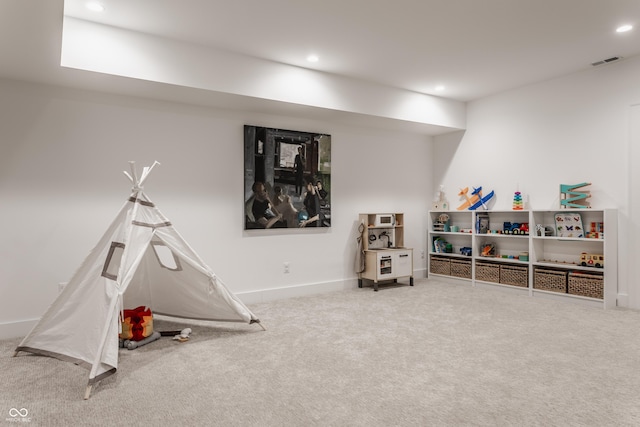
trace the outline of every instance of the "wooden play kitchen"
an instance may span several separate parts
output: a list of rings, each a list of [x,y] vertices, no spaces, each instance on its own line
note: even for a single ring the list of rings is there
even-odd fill
[[[358,285],[361,289],[365,279],[373,282],[374,291],[378,291],[378,283],[385,281],[396,283],[401,278],[408,278],[410,286],[413,286],[413,249],[404,247],[404,213],[370,213],[359,215],[359,223],[363,225],[362,238],[365,261],[365,269],[358,275]]]

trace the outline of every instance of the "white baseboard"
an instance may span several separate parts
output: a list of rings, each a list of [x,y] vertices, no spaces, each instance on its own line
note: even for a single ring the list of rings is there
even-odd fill
[[[245,292],[234,293],[244,304],[251,304],[265,302],[302,296],[312,295],[322,293],[352,289],[357,287],[357,278],[352,279],[314,283],[284,287]]]
[[[25,320],[6,323],[0,323],[0,340],[22,337],[26,336],[37,323],[40,319],[32,319],[30,320]]]
[[[357,288],[358,280],[356,277],[334,281],[313,283],[276,288],[245,292],[234,293],[244,304],[251,304],[265,302],[295,297],[311,295],[334,291],[340,291]],[[426,272],[426,268],[414,270],[414,278],[420,278],[425,277]]]
[[[628,294],[624,294],[620,293],[617,296],[617,306],[620,307],[629,307],[629,298]]]
[[[423,278],[427,278],[427,269],[425,268],[422,268],[418,269],[414,269],[413,274],[414,279]]]

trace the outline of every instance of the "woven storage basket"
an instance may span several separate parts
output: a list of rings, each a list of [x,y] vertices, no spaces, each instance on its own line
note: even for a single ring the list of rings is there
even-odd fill
[[[584,296],[594,298],[603,299],[603,276],[599,274],[594,274],[578,272],[571,272],[568,276],[568,293],[571,294]]]
[[[500,279],[500,268],[499,264],[476,261],[475,276],[476,280],[491,282],[499,283]]]
[[[451,274],[450,263],[450,259],[443,257],[431,256],[430,263],[430,272],[434,274],[449,275]]]
[[[508,265],[500,265],[500,284],[506,284],[521,287],[528,287],[528,266]]]
[[[534,289],[538,289],[543,290],[563,293],[567,292],[567,271],[539,268],[534,268],[534,281],[533,285]]]
[[[464,278],[472,278],[472,269],[471,260],[465,260],[451,259],[450,266],[451,272],[449,273],[453,276]]]

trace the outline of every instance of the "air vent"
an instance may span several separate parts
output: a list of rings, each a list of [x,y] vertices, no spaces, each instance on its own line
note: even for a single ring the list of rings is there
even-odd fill
[[[618,61],[622,59],[622,57],[616,56],[609,58],[595,62],[590,65],[595,66],[597,66],[614,62]]]

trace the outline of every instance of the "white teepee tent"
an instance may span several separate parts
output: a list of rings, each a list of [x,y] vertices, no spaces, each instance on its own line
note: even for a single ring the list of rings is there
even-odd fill
[[[157,162],[143,170],[142,176],[138,180],[134,162],[130,162],[131,174],[125,172],[133,184],[132,193],[104,235],[75,273],[60,295],[52,304],[37,324],[16,349],[15,356],[21,351],[50,356],[80,364],[90,370],[85,399],[89,396],[94,383],[114,373],[117,369],[119,348],[118,337],[122,309],[144,305],[150,307],[154,313],[184,318],[235,322],[260,323],[253,313],[236,297],[230,293],[222,282],[183,239],[168,220],[145,195],[142,187],[150,172]]]

